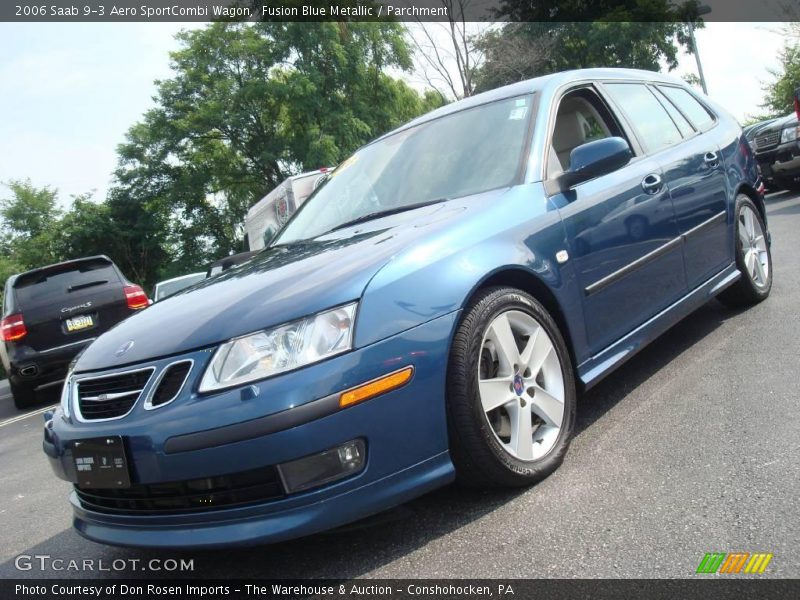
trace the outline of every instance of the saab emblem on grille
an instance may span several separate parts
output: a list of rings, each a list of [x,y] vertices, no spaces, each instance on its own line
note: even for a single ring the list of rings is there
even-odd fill
[[[115,352],[115,356],[120,357],[133,347],[135,342],[132,339],[119,347]]]

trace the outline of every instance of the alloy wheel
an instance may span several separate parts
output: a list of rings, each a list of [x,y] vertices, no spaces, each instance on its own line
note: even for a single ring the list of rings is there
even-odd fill
[[[760,221],[752,209],[748,205],[743,205],[739,213],[737,227],[737,232],[742,248],[742,254],[747,273],[756,286],[763,287],[767,284],[769,273],[769,258],[765,236]]]
[[[565,412],[565,386],[562,366],[552,340],[543,326],[527,313],[510,309],[498,315],[489,325],[482,340],[478,379],[481,405],[494,435],[505,451],[518,460],[530,461],[542,458],[553,448],[560,432]]]

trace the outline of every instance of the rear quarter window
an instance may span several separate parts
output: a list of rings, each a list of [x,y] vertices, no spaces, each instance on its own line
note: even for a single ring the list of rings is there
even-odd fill
[[[691,93],[684,89],[670,86],[658,86],[659,90],[666,95],[669,100],[684,114],[696,129],[703,130],[710,128],[714,122],[714,117]]]
[[[681,133],[685,137],[689,137],[696,131],[690,123],[676,107],[657,89],[655,92],[659,100],[665,108],[674,122],[678,127]]]

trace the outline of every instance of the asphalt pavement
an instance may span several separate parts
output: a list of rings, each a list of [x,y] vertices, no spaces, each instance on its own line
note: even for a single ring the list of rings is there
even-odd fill
[[[194,576],[287,578],[432,577],[691,577],[706,552],[769,552],[775,554],[764,576],[800,578],[800,409],[797,383],[800,330],[800,196],[781,192],[767,198],[773,242],[774,282],[771,298],[756,307],[734,312],[713,301],[690,316],[579,400],[577,434],[564,464],[555,474],[534,488],[513,492],[470,492],[451,485],[380,516],[342,530],[272,546],[212,552],[158,552],[107,547],[84,540],[72,531],[67,495],[71,486],[54,478],[41,451],[41,415],[7,421],[18,416],[0,383],[0,577],[70,577],[153,576],[139,572],[18,571],[14,559],[20,555],[49,555],[53,558],[92,560],[175,558],[194,559]]]

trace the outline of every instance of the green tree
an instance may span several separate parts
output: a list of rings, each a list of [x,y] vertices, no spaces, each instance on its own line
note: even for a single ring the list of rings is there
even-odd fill
[[[785,115],[793,110],[794,102],[794,92],[800,85],[800,23],[793,23],[785,26],[783,31],[786,41],[779,56],[780,62],[780,68],[771,72],[774,78],[772,82],[764,86],[765,98],[764,102],[761,106],[766,110],[766,114],[758,120]]]
[[[433,107],[438,99],[435,95],[422,96],[384,71],[389,68],[410,69],[411,61],[401,25],[392,23],[214,23],[205,28],[179,34],[183,48],[172,55],[173,78],[159,83],[156,107],[129,131],[126,142],[120,147],[115,196],[155,217],[164,241],[162,250],[174,258],[171,268],[180,271],[194,270],[210,259],[242,249],[242,222],[248,208],[290,174],[336,164],[365,142]]]
[[[478,77],[478,88],[483,90],[541,75],[570,69],[596,67],[622,67],[659,71],[663,62],[670,71],[677,67],[680,47],[691,51],[688,23],[695,22],[695,27],[702,27],[702,23],[697,23],[697,3],[693,0],[676,5],[668,0],[602,0],[598,1],[578,0],[554,2],[520,2],[504,0],[498,9],[498,16],[516,21],[486,33],[476,44],[486,57]]]
[[[4,258],[0,264],[0,268],[8,274],[4,278],[0,272],[3,282],[13,272],[53,262],[57,258],[56,241],[58,230],[55,225],[62,213],[56,204],[57,191],[48,187],[38,188],[33,185],[30,180],[14,180],[5,184],[11,196],[0,198],[0,249]]]

